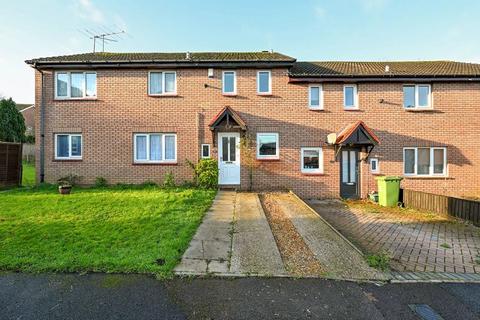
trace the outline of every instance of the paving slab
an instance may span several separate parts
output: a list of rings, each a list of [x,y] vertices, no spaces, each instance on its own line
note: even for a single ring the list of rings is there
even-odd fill
[[[310,249],[325,269],[328,276],[334,278],[363,279],[369,279],[386,280],[389,276],[370,267],[369,267],[361,253],[356,250],[352,245],[337,233],[322,219],[317,214],[313,212],[298,199],[291,194],[286,193],[282,194],[278,194],[277,201],[287,215],[291,220],[298,232],[303,238]]]
[[[232,242],[232,255],[230,271],[234,273],[267,275],[283,275],[287,274],[274,238],[271,230],[262,208],[257,193],[238,193],[235,217],[234,231]]]

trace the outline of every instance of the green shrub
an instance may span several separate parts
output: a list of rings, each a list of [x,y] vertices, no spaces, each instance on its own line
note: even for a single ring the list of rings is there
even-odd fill
[[[95,181],[95,186],[98,187],[106,187],[107,185],[107,180],[103,177],[97,177]]]
[[[149,180],[146,181],[141,184],[141,186],[146,187],[156,187],[159,185],[156,182]]]
[[[174,176],[172,172],[170,172],[165,175],[163,183],[163,186],[167,188],[171,188],[175,187],[175,181]]]
[[[216,160],[212,159],[201,159],[195,167],[196,179],[199,186],[203,188],[212,189],[216,188],[218,184],[218,164]]]
[[[386,253],[378,253],[380,254],[376,254],[368,255],[366,258],[367,262],[369,265],[371,267],[384,271],[388,270],[390,267],[390,256]]]
[[[81,178],[80,176],[73,174],[69,174],[69,175],[62,177],[61,178],[57,180],[58,184],[62,186],[68,186],[66,185],[74,186],[78,184]]]

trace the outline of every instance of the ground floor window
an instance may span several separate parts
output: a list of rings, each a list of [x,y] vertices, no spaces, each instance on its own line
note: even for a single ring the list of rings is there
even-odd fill
[[[446,175],[446,167],[447,161],[446,152],[446,148],[440,147],[410,147],[408,148],[404,148],[404,174],[411,176],[442,176]]]
[[[134,161],[138,163],[173,163],[177,161],[176,144],[176,134],[168,133],[138,133],[134,135]]]
[[[257,133],[257,159],[279,159],[279,137],[278,133]]]
[[[55,134],[55,159],[73,160],[82,159],[82,135],[80,134],[60,133],[62,134]]]
[[[301,148],[301,171],[304,173],[323,173],[323,156],[322,149],[318,147],[311,147],[307,148]]]
[[[207,159],[210,158],[210,145],[208,144],[202,144],[201,147],[202,157],[203,159]]]
[[[370,172],[376,174],[378,174],[380,172],[379,167],[379,162],[378,158],[371,158],[370,161]]]

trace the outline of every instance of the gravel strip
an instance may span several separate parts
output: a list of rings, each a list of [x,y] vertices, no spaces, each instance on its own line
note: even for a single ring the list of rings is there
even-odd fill
[[[266,216],[269,223],[286,269],[294,276],[316,276],[324,274],[324,270],[322,266],[296,229],[291,221],[282,210],[276,201],[276,194],[272,193],[258,194]]]

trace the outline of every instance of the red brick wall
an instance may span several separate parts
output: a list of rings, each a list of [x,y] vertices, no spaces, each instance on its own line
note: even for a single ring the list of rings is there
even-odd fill
[[[46,97],[45,180],[52,183],[62,176],[72,173],[82,176],[82,183],[93,183],[97,176],[105,177],[109,183],[139,183],[149,180],[162,182],[166,172],[172,172],[179,183],[191,179],[192,173],[184,160],[198,161],[201,143],[212,143],[212,134],[207,126],[211,119],[226,105],[231,106],[246,121],[250,133],[254,136],[256,132],[278,132],[280,137],[280,160],[258,162],[254,172],[253,189],[292,189],[305,197],[339,197],[339,162],[334,160],[334,149],[325,145],[326,135],[340,130],[352,121],[363,120],[378,136],[382,143],[371,153],[380,159],[380,174],[401,175],[403,162],[402,148],[406,146],[447,146],[449,178],[407,178],[401,184],[409,188],[444,194],[469,195],[480,192],[480,131],[478,111],[480,104],[480,83],[436,83],[432,85],[434,112],[408,112],[402,108],[403,95],[401,83],[358,83],[360,111],[343,111],[343,84],[324,83],[324,111],[312,111],[308,109],[308,84],[289,84],[286,69],[272,69],[272,96],[260,96],[256,94],[256,69],[237,69],[237,97],[221,95],[221,69],[215,69],[215,78],[207,78],[207,69],[179,69],[177,73],[177,97],[148,97],[147,92],[147,70],[97,70],[97,101],[53,101],[53,74],[46,72]],[[177,132],[177,165],[133,165],[133,132]],[[79,162],[53,161],[53,134],[60,132],[82,132],[84,144],[83,160]],[[307,176],[300,173],[300,147],[322,146],[324,155],[324,174],[320,176]],[[362,167],[362,191],[364,195],[376,187],[365,163]],[[40,76],[36,73],[36,105],[40,106]],[[242,189],[248,188],[248,170],[242,168]],[[37,113],[37,141],[41,141],[38,135],[38,123],[40,108],[35,108]],[[216,158],[216,145],[211,153]]]

